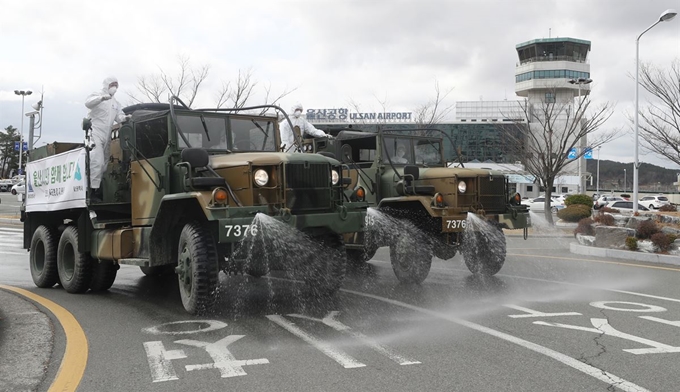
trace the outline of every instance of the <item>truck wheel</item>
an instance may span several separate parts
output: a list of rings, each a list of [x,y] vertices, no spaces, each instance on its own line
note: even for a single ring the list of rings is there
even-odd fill
[[[32,238],[30,248],[30,270],[32,278],[36,286],[42,288],[48,288],[53,286],[58,282],[57,255],[57,234],[54,229],[41,225],[35,231]]]
[[[453,245],[448,244],[441,240],[435,240],[434,249],[434,255],[438,258],[443,260],[447,260],[451,259],[456,256],[457,251],[457,247],[451,246]]]
[[[494,224],[494,231],[489,233],[476,231],[472,232],[464,232],[461,249],[461,253],[468,268],[472,273],[487,276],[492,276],[501,270],[505,260],[506,254],[506,240],[501,228]]]
[[[372,258],[367,253],[364,249],[352,249],[346,251],[347,255],[347,260],[349,265],[357,267],[362,265],[366,262]]]
[[[390,257],[392,268],[399,282],[407,284],[413,283],[418,284],[422,283],[428,275],[430,270],[433,254],[433,247],[429,244],[416,244],[415,241],[407,236],[401,236],[394,241],[390,246]]]
[[[89,287],[92,276],[92,268],[93,262],[87,253],[82,253],[78,251],[78,235],[77,228],[73,226],[69,226],[63,232],[59,241],[57,255],[57,259],[58,273],[61,284],[68,293],[84,293]]]
[[[296,273],[296,277],[303,279],[307,288],[311,293],[322,296],[330,296],[337,292],[341,286],[346,272],[347,256],[342,236],[337,234],[329,234],[316,238],[321,245],[325,248],[323,255],[315,254],[309,255],[307,260],[302,260],[303,265],[298,265]]]
[[[202,313],[209,310],[214,305],[217,293],[219,268],[218,257],[215,243],[211,233],[198,222],[193,222],[185,225],[180,234],[178,248],[178,278],[180,295],[184,308],[191,314]]]
[[[165,276],[170,275],[175,273],[175,265],[162,265],[160,266],[152,266],[150,267],[140,266],[140,269],[144,275],[153,277],[156,276]]]
[[[118,264],[108,260],[102,260],[100,261],[93,261],[94,264],[92,274],[92,279],[90,283],[90,289],[95,292],[98,291],[106,291],[111,287],[115,280],[117,274],[117,270],[121,267]]]

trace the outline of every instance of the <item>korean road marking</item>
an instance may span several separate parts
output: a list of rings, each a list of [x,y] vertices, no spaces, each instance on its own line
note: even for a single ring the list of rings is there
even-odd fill
[[[348,326],[335,319],[339,315],[339,311],[330,311],[327,316],[322,319],[314,318],[298,314],[288,314],[289,317],[299,318],[322,323],[336,330],[347,334],[362,342],[375,351],[387,357],[402,366],[406,365],[421,364],[421,362],[407,358],[393,351],[391,348],[381,345],[367,336],[359,332],[353,330]]]
[[[619,301],[598,301],[596,302],[591,302],[590,305],[597,308],[608,310],[620,311],[625,312],[664,312],[668,310],[659,306],[637,303],[633,302]],[[622,304],[636,306],[640,308],[628,308],[616,307],[609,304]]]
[[[216,320],[186,320],[182,321],[170,322],[142,329],[142,332],[155,335],[181,335],[208,332],[218,330],[227,327],[229,324]],[[198,328],[194,329],[181,331],[163,330],[165,327],[169,327],[177,325],[184,325],[197,324]],[[205,325],[208,325],[204,328],[200,328]]]
[[[510,315],[507,317],[514,318],[519,318],[542,317],[546,317],[569,316],[576,316],[581,315],[581,313],[575,312],[551,313],[545,313],[527,308],[514,305],[507,304],[502,306],[521,311],[527,314],[522,314]]]
[[[203,348],[211,356],[213,363],[193,365],[185,365],[186,371],[209,369],[219,369],[222,378],[234,377],[247,375],[242,366],[250,365],[269,364],[269,360],[265,358],[246,360],[237,360],[233,354],[228,350],[228,346],[244,337],[246,335],[230,335],[213,343],[204,342],[195,340],[181,340],[175,341],[175,343]]]
[[[657,322],[673,326],[680,327],[680,321],[672,321],[659,318],[651,316],[639,316],[639,318],[645,319],[651,321]]]
[[[144,346],[151,371],[153,382],[161,382],[175,380],[179,379],[170,360],[188,358],[182,350],[166,350],[162,342],[160,341],[151,341],[149,342],[144,342]]]
[[[313,346],[345,368],[354,368],[365,367],[366,365],[353,358],[341,350],[334,347],[328,343],[313,336],[308,334],[293,323],[278,315],[267,315],[268,319],[309,344]]]

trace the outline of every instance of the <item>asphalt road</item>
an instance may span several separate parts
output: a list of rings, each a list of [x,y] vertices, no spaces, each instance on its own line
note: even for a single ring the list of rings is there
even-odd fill
[[[447,262],[436,261],[427,280],[420,286],[399,285],[391,269],[387,249],[381,249],[364,269],[351,271],[337,297],[323,301],[298,293],[298,284],[278,275],[268,279],[221,275],[218,312],[204,317],[190,317],[182,308],[175,279],[152,279],[144,276],[137,267],[123,266],[109,293],[72,295],[59,288],[36,289],[31,281],[26,255],[16,243],[17,231],[0,226],[0,283],[27,289],[62,306],[75,317],[87,336],[87,365],[78,391],[176,391],[195,390],[302,391],[416,391],[606,391],[613,387],[629,391],[676,391],[680,381],[677,365],[680,354],[680,288],[678,280],[680,268],[584,257],[568,253],[569,238],[532,238],[508,237],[508,256],[504,268],[494,278],[478,279],[469,274],[460,255]],[[54,349],[40,391],[47,390],[64,356],[66,344],[58,319],[46,312],[54,324]]]
[[[18,195],[13,195],[8,192],[0,192],[0,217],[7,216],[18,216],[21,203],[18,199]]]

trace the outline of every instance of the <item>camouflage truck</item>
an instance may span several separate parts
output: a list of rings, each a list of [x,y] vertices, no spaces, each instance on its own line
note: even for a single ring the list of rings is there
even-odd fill
[[[527,208],[521,204],[521,197],[517,194],[511,194],[504,174],[485,169],[474,169],[449,166],[443,157],[443,138],[418,136],[413,132],[386,131],[370,132],[343,129],[334,140],[308,139],[304,141],[310,151],[332,151],[344,164],[344,175],[352,179],[345,192],[349,200],[364,199],[373,207],[400,220],[412,223],[424,236],[414,236],[410,233],[402,233],[387,239],[380,235],[382,228],[373,228],[344,237],[350,263],[361,264],[373,257],[378,247],[389,246],[391,263],[396,276],[402,282],[421,283],[429,273],[433,255],[445,260],[453,257],[460,250],[470,271],[476,274],[494,275],[503,267],[506,254],[506,245],[502,229],[524,229],[524,239],[531,223]],[[490,225],[469,225],[468,214],[474,214]],[[401,157],[395,155],[401,145],[406,154]],[[367,224],[378,224],[369,214]],[[373,232],[374,239],[366,238]]]
[[[21,214],[24,225],[24,247],[30,250],[30,272],[37,287],[50,287],[59,282],[69,293],[106,290],[113,284],[120,264],[138,265],[146,275],[177,273],[182,305],[192,314],[210,309],[215,303],[219,271],[231,272],[238,271],[258,276],[268,273],[270,265],[264,265],[257,251],[247,262],[234,253],[245,237],[255,235],[258,229],[257,215],[262,214],[303,232],[315,242],[342,252],[343,258],[320,258],[301,262],[315,263],[301,279],[319,291],[330,295],[338,289],[345,273],[345,252],[341,234],[363,231],[367,204],[343,201],[343,180],[340,162],[322,154],[294,154],[281,152],[277,116],[243,114],[240,110],[190,109],[178,102],[171,104],[139,104],[123,109],[132,118],[113,133],[108,167],[102,181],[102,201],[94,202],[88,174],[89,151],[83,144],[73,145],[58,143],[31,151],[27,171],[27,191]],[[271,269],[288,265],[282,262]]]

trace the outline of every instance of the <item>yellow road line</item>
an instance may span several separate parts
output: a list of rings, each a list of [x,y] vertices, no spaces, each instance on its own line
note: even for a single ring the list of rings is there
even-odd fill
[[[680,272],[680,268],[676,268],[656,266],[645,265],[628,263],[608,261],[600,260],[588,259],[574,258],[554,256],[538,255],[524,254],[512,254],[508,253],[507,256],[529,257],[533,257],[553,259],[573,261],[590,262],[598,263],[619,265],[632,267],[653,269],[666,270],[671,271]]]
[[[82,378],[86,367],[88,355],[88,343],[84,332],[77,320],[69,311],[52,301],[29,291],[19,288],[0,284],[0,288],[17,293],[40,304],[52,312],[61,324],[66,336],[66,346],[64,356],[54,381],[47,392],[71,392],[76,390]]]

